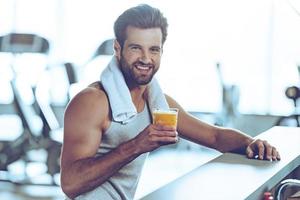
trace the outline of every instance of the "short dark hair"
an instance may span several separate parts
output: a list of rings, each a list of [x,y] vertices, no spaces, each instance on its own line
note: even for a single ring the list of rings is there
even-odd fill
[[[150,6],[146,4],[142,4],[135,7],[130,8],[122,13],[117,19],[114,24],[114,30],[115,36],[122,48],[127,37],[126,32],[127,27],[129,26],[133,26],[133,27],[146,29],[149,28],[160,28],[162,32],[162,43],[163,45],[166,40],[167,36],[167,29],[168,25],[167,20],[163,15],[159,9]]]

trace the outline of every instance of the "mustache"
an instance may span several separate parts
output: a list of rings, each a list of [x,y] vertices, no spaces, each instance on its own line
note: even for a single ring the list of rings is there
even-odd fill
[[[133,65],[139,65],[145,67],[154,68],[154,65],[153,64],[145,63],[141,61],[136,61],[138,62],[134,62]]]

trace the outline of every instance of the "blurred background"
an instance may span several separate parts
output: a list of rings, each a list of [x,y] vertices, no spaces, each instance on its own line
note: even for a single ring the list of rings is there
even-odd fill
[[[62,140],[63,118],[64,109],[72,97],[91,82],[99,80],[101,72],[112,57],[113,22],[126,9],[141,3],[147,3],[160,9],[169,20],[169,33],[165,46],[160,70],[157,75],[160,83],[165,92],[173,97],[187,110],[204,121],[217,125],[237,128],[254,136],[276,125],[299,126],[300,67],[300,3],[296,0],[247,0],[243,1],[235,0],[162,1],[154,0],[116,0],[110,1],[79,0],[0,0],[0,180],[0,199],[63,199],[63,195],[59,187],[59,157]],[[178,145],[166,148],[162,151],[151,153],[145,167],[137,193],[138,197],[170,181],[204,162],[215,157],[218,153],[182,140]],[[155,172],[164,174],[161,181],[151,180],[157,162],[164,161],[166,167]],[[169,167],[179,163],[185,163],[176,169]]]

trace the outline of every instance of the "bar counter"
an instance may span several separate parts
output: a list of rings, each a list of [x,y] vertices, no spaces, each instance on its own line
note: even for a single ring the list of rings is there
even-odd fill
[[[263,199],[263,193],[272,189],[283,179],[300,165],[300,128],[288,127],[274,127],[257,136],[257,138],[269,140],[268,141],[277,148],[281,156],[281,161],[270,161],[253,159],[249,159],[242,155],[230,153],[225,153],[207,163],[202,165],[181,177],[151,193],[141,198],[143,200],[199,200],[203,199],[208,200],[241,200],[245,199],[250,200],[256,200]]]

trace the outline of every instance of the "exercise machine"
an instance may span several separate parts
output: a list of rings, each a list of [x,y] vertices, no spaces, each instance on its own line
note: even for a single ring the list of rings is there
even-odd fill
[[[19,33],[10,33],[0,37],[0,53],[8,53],[12,55],[11,69],[14,75],[10,82],[11,88],[13,92],[13,104],[16,114],[20,117],[24,131],[15,141],[0,141],[0,180],[12,182],[18,184],[34,184],[26,175],[25,178],[16,182],[14,177],[11,176],[8,167],[13,163],[19,160],[22,160],[26,163],[32,162],[31,161],[28,155],[28,151],[42,149],[47,152],[46,167],[47,165],[47,173],[52,176],[52,181],[44,184],[57,184],[54,180],[54,175],[60,172],[59,160],[61,147],[61,142],[53,140],[51,137],[51,131],[57,130],[59,128],[59,124],[56,119],[56,117],[52,110],[50,105],[47,105],[38,101],[37,95],[38,85],[32,85],[30,86],[33,96],[33,102],[30,104],[25,103],[19,87],[20,84],[31,85],[27,83],[22,83],[19,78],[15,63],[19,56],[27,54],[39,54],[47,56],[50,46],[48,41],[44,38],[35,34]],[[34,121],[38,118],[42,125],[42,128],[37,130],[37,128],[33,127]]]
[[[300,85],[292,85],[294,86],[289,86],[285,91],[285,96],[289,99],[293,101],[294,109],[293,113],[291,115],[287,116],[283,116],[278,119],[275,125],[278,126],[289,126],[300,127],[300,106],[299,102],[300,98]],[[298,66],[299,82],[300,80],[300,66]]]
[[[221,64],[216,62],[216,66],[219,79],[222,90],[222,106],[221,110],[217,115],[215,124],[219,126],[233,126],[233,119],[239,115],[238,107],[239,101],[239,95],[240,95],[238,86],[236,85],[226,84],[223,78],[222,73]]]

